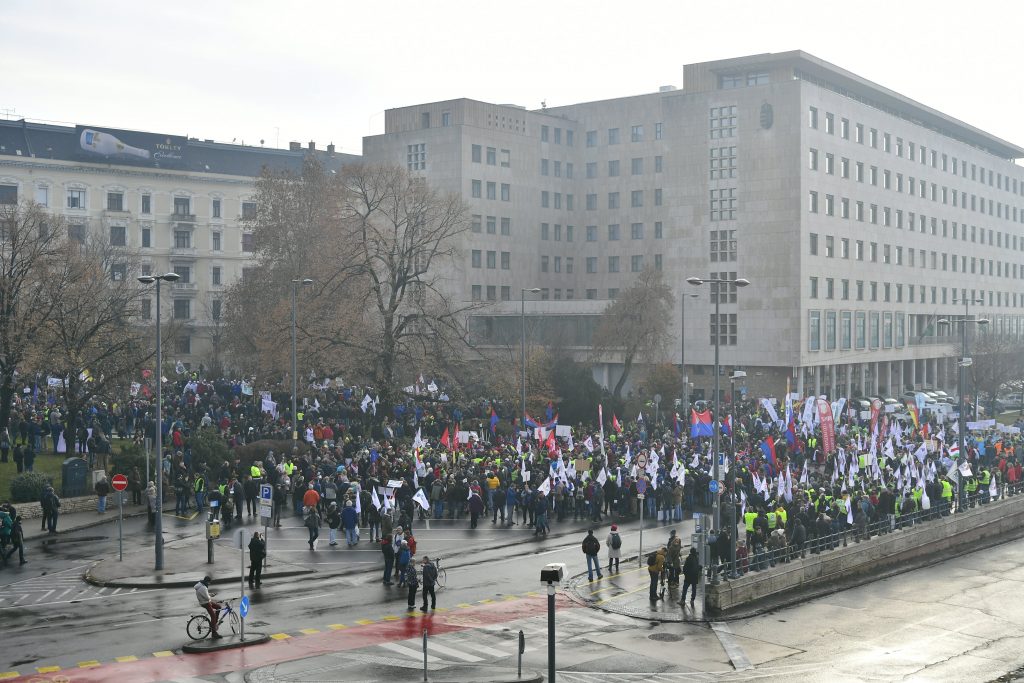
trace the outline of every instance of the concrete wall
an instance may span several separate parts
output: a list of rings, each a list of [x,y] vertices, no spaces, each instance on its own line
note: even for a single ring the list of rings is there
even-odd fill
[[[706,586],[707,607],[714,613],[727,612],[767,598],[778,598],[781,593],[813,590],[861,576],[884,572],[912,562],[932,559],[939,561],[980,542],[1019,532],[1024,526],[1024,496],[1016,496],[957,515],[929,521],[857,544],[850,541],[848,546],[779,565],[767,571],[751,572],[739,579]]]

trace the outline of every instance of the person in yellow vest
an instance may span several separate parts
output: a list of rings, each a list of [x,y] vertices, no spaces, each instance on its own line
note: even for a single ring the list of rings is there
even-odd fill
[[[942,509],[941,514],[945,516],[950,514],[952,506],[953,494],[953,487],[951,483],[948,479],[943,478],[941,481],[942,487]]]
[[[965,482],[964,487],[968,500],[968,507],[973,508],[975,505],[978,487],[978,479],[972,476],[971,477],[967,477]]]
[[[757,518],[757,513],[751,508],[749,506],[744,514],[744,520],[748,546],[752,547],[755,530],[754,523]]]
[[[979,487],[980,499],[980,504],[986,504],[990,502],[990,497],[989,493],[992,474],[989,468],[985,467],[981,472],[980,479],[978,483]]]

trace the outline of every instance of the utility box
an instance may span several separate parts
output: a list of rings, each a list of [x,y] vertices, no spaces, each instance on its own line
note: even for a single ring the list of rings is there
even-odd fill
[[[84,496],[91,492],[89,485],[89,468],[86,460],[76,457],[71,457],[64,460],[62,467],[62,476],[61,497],[66,498]]]

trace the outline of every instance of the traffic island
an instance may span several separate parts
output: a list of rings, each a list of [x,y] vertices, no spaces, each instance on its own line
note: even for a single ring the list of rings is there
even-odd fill
[[[707,622],[703,609],[703,577],[698,588],[696,599],[692,608],[687,597],[685,605],[680,603],[682,583],[676,586],[659,585],[659,600],[652,602],[649,597],[650,576],[646,566],[638,567],[638,559],[634,556],[630,558],[622,558],[620,572],[613,574],[603,570],[603,578],[590,581],[585,572],[571,577],[566,586],[566,592],[573,601],[584,606],[638,619],[663,622]]]
[[[255,633],[246,633],[244,641],[239,634],[226,635],[219,639],[207,638],[185,644],[182,648],[183,653],[198,654],[239,648],[266,643],[270,640],[270,635],[256,632]]]

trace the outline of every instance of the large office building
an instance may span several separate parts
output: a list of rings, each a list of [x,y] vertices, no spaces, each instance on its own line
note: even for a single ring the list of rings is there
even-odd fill
[[[67,218],[71,238],[83,239],[90,234],[139,257],[142,274],[176,272],[181,278],[168,287],[164,317],[173,317],[182,327],[166,357],[190,367],[215,359],[224,292],[253,260],[253,235],[245,229],[243,219],[255,213],[255,181],[264,169],[300,171],[306,155],[314,155],[326,168],[336,170],[359,157],[335,152],[333,144],[322,150],[292,142],[288,150],[222,143],[188,137],[87,126],[67,126],[9,120],[0,122],[0,204],[30,199]],[[143,300],[142,319],[153,320],[155,302]],[[116,269],[113,277],[132,276]]]
[[[938,318],[964,316],[964,300],[973,302],[968,314],[989,317],[991,332],[1020,336],[1024,331],[1024,170],[1014,163],[1024,149],[801,51],[743,57],[684,66],[682,87],[665,86],[650,94],[536,110],[462,99],[389,109],[383,134],[363,139],[366,160],[400,163],[438,187],[464,196],[473,220],[450,284],[456,297],[490,303],[468,321],[481,344],[518,350],[522,290],[540,288],[539,294],[525,293],[531,337],[581,352],[589,346],[597,314],[646,267],[662,270],[677,296],[692,294],[670,329],[683,331],[686,365],[697,396],[710,396],[715,336],[719,340],[724,376],[734,368],[747,372],[736,391],[781,394],[789,378],[794,391],[841,396],[896,394],[911,386],[955,387],[955,331],[934,324]],[[686,284],[687,277],[747,278],[751,286],[718,290]],[[611,387],[622,370],[613,360],[594,369],[598,382]],[[679,363],[683,347],[678,336],[666,360]]]

